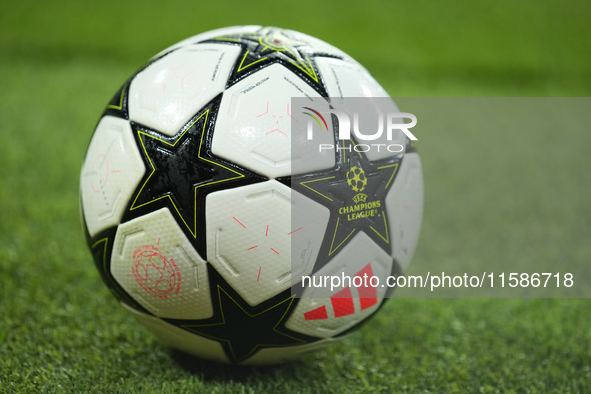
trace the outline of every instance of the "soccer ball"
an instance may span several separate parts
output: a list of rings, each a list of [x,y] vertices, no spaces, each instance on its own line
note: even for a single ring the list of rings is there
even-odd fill
[[[355,152],[356,140],[338,141],[335,118],[322,118],[327,131],[319,138],[336,146],[342,142],[354,155],[338,149],[324,153],[319,161],[292,154],[292,123],[305,118],[300,108],[289,107],[294,96],[330,102],[331,97],[390,97],[362,66],[345,53],[320,40],[295,31],[261,26],[237,26],[208,32],[189,38],[159,53],[122,85],[104,110],[89,145],[80,176],[81,211],[89,247],[101,277],[126,310],[162,340],[178,350],[223,363],[266,364],[286,361],[339,341],[378,311],[392,288],[361,285],[317,286],[327,275],[376,276],[383,284],[388,276],[401,274],[411,261],[419,236],[423,203],[422,165],[415,147],[402,133],[396,137],[405,149],[404,154],[385,151]]]

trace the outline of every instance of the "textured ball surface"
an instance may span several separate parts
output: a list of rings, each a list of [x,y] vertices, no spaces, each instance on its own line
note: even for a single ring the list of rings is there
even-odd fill
[[[124,308],[166,343],[183,351],[221,363],[266,364],[290,360],[338,341],[378,311],[388,293],[388,288],[341,286],[335,289],[304,286],[300,298],[292,296],[292,279],[307,275],[316,283],[325,276],[341,272],[353,278],[374,275],[384,281],[387,276],[401,273],[409,264],[418,241],[423,207],[423,182],[420,158],[415,148],[401,132],[394,137],[405,149],[404,155],[383,150],[344,155],[338,151],[317,152],[318,143],[338,144],[333,119],[326,117],[326,132],[295,156],[291,122],[305,121],[301,109],[290,107],[292,97],[323,99],[350,97],[390,97],[362,66],[345,53],[320,40],[298,32],[271,27],[237,26],[198,34],[159,53],[122,85],[104,110],[90,142],[80,176],[81,209],[89,246],[100,274]],[[357,143],[354,139],[342,143],[350,148]]]

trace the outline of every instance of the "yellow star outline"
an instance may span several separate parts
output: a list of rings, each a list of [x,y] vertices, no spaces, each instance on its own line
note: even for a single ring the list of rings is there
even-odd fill
[[[333,201],[334,200],[316,190],[306,184],[309,183],[316,182],[329,179],[333,179],[336,177],[334,176],[330,177],[329,177],[312,180],[299,183],[303,186],[311,190],[325,198],[329,200],[329,201]]]
[[[106,277],[111,279],[106,279],[105,282],[110,289],[112,285],[108,282],[112,282],[120,286],[119,282],[117,281],[107,269],[107,251],[109,242],[109,238],[105,237],[96,241],[90,248],[93,253],[98,248],[101,243],[104,243],[103,249],[102,260],[102,271],[101,275],[106,275]],[[134,304],[142,306],[132,296],[125,292],[113,291],[114,295],[115,293],[120,294],[116,296],[117,300],[122,303],[130,306],[135,308]]]
[[[382,214],[384,221],[385,230],[385,234],[386,238],[381,234],[372,226],[369,227],[383,240],[388,244],[389,244],[389,237],[387,223],[386,215],[384,210],[382,210]]]
[[[303,59],[298,59],[298,63],[300,63],[300,65],[297,64],[293,61],[289,61],[309,76],[316,82],[319,83],[318,78],[308,56],[306,54],[305,58],[308,64],[307,66]]]
[[[342,244],[358,229],[355,228],[344,238],[342,242],[333,249],[333,247],[338,228],[340,219],[341,218],[337,218],[337,223],[336,223],[333,236],[330,249],[328,255],[331,256],[335,251],[339,249]]]
[[[268,49],[270,49],[276,52],[282,52],[286,51],[296,58],[297,62],[290,60],[290,63],[298,68],[316,82],[319,83],[318,77],[313,66],[308,56],[306,54],[305,59],[301,56],[297,55],[286,46],[284,45],[277,45],[267,42],[267,36],[252,34],[251,32],[250,36],[255,39],[258,38],[259,44],[263,46],[261,53]],[[267,57],[264,57],[253,62],[243,66],[244,61],[250,50],[246,51],[236,72],[240,72],[245,69],[254,64],[267,59]],[[228,41],[241,43],[242,41],[238,38],[225,36],[215,37],[216,40],[223,41]],[[247,34],[240,34],[239,37]]]
[[[385,189],[387,189],[393,179],[394,176],[397,171],[398,167],[399,167],[399,163],[394,163],[396,164],[387,165],[379,167],[377,167],[377,169],[390,168],[394,168],[394,169],[389,179],[389,180],[385,186]]]
[[[286,302],[289,302],[289,305],[284,313],[272,329],[279,334],[302,343],[308,343],[305,341],[281,332],[277,330],[277,326],[282,322],[290,308],[295,296],[292,296],[260,312],[253,315],[250,314],[236,301],[219,285],[217,285],[218,297],[222,319],[222,323],[217,323],[198,325],[182,325],[183,328],[193,331],[191,328],[196,328],[200,327],[224,325],[226,323],[220,293],[222,290],[230,300],[236,304],[245,314],[252,318],[265,313],[273,309]],[[267,344],[258,344],[248,353],[239,359],[234,352],[230,340],[205,334],[195,330],[197,334],[216,340],[226,342],[228,345],[235,360],[240,361],[244,360],[251,356],[259,347],[284,347],[283,345]]]
[[[201,156],[201,152],[209,111],[208,109],[192,123],[188,126],[187,126],[185,130],[172,144],[144,132],[138,130],[138,136],[141,142],[145,154],[149,161],[152,168],[152,171],[142,186],[135,198],[130,210],[131,211],[164,198],[168,198],[179,216],[192,235],[196,238],[197,194],[197,189],[201,187],[223,182],[230,181],[236,179],[243,178],[244,175],[223,165],[207,159]],[[149,155],[145,147],[143,140],[141,136],[144,135],[150,138],[155,139],[168,145],[173,147],[181,140],[188,130],[204,116],[205,116],[203,128],[201,136],[198,154],[198,158],[209,163],[216,165],[234,173],[238,176],[210,182],[195,186],[193,229],[188,225],[184,218],[180,213],[176,205],[170,196],[171,195],[166,195],[137,206],[135,205],[145,186],[155,172],[155,168]]]
[[[336,236],[339,225],[340,219],[341,218],[337,217],[337,222],[334,229],[333,236],[328,255],[330,256],[340,248],[351,236],[358,228],[354,228],[335,248],[334,245]],[[333,200],[329,197],[321,193],[307,184],[310,183],[336,178],[334,177],[329,177],[311,180],[299,183],[303,186],[311,190],[332,202]],[[385,236],[379,232],[372,226],[369,227],[383,240],[389,245],[389,237],[387,219],[384,211],[382,209],[382,215],[384,220],[385,232]],[[393,171],[389,179],[384,188],[388,189],[399,167],[399,163],[398,163],[377,167],[377,169],[393,168]],[[346,150],[343,149],[343,163],[346,164]],[[343,139],[343,148],[345,147],[345,143]],[[363,156],[358,152],[359,156]]]
[[[306,54],[305,59],[307,64],[301,56],[297,55],[293,52],[285,45],[275,45],[267,41],[267,36],[259,36],[259,43],[265,47],[260,51],[263,52],[268,49],[278,52],[288,51],[293,57],[297,59],[297,63],[290,60],[290,63],[297,67],[318,83],[318,78],[313,67],[309,58]]]
[[[121,110],[123,106],[123,99],[127,86],[124,86],[121,92],[120,96],[119,105],[111,105],[113,104],[107,105],[107,108],[119,110]]]
[[[237,72],[240,72],[248,67],[266,59],[268,58],[266,57],[262,58],[250,63],[243,67],[243,64],[245,59],[249,52],[249,50],[248,49],[243,57],[241,62],[237,70]]]
[[[214,38],[216,39],[214,40],[225,41],[230,41],[239,43],[243,43],[241,39],[227,36],[219,36]],[[255,32],[242,32],[244,33],[236,34],[237,36],[241,36],[250,35],[259,36],[259,34]]]
[[[91,247],[92,251],[93,250],[101,243],[104,242],[103,261],[103,271],[106,272],[107,272],[106,267],[106,259],[108,242],[108,238],[104,238],[95,242]]]

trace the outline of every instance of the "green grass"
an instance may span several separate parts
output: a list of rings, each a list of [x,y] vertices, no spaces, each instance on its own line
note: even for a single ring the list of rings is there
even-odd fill
[[[101,281],[85,245],[78,215],[78,175],[86,147],[103,106],[124,80],[149,57],[172,43],[201,31],[228,25],[251,23],[283,26],[310,33],[338,46],[362,62],[393,96],[588,96],[591,89],[590,4],[586,2],[495,1],[451,3],[424,1],[327,3],[306,1],[260,5],[224,0],[209,3],[161,2],[3,2],[0,17],[0,104],[0,170],[0,392],[203,392],[207,393],[294,392],[472,392],[511,393],[588,392],[591,388],[591,329],[588,324],[591,302],[582,299],[392,299],[372,321],[343,343],[293,364],[268,368],[232,368],[193,360],[169,351],[121,309]],[[424,225],[415,264],[438,259],[464,261],[480,259],[488,265],[498,260],[591,262],[589,245],[591,181],[588,174],[590,137],[587,127],[566,134],[525,130],[497,156],[484,135],[428,135],[420,141],[427,189]],[[551,151],[543,141],[553,141]]]

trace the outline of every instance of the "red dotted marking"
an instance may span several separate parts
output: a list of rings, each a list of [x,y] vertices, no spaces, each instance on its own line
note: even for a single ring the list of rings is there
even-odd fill
[[[268,236],[269,225],[267,225],[266,232],[266,236]]]
[[[158,238],[157,244],[159,244],[160,240],[160,238]]]
[[[278,131],[282,134],[287,137],[287,134],[286,134],[280,130],[279,129],[275,129],[269,132],[265,133],[267,135],[272,133],[276,131]]]
[[[279,120],[276,120],[276,124],[280,123],[279,122]],[[279,119],[283,118],[283,116],[279,116]],[[274,118],[276,118],[276,116],[274,115],[271,116]]]
[[[260,267],[259,270],[258,274],[257,281],[258,282],[260,278],[260,275],[262,267]]]
[[[195,71],[192,71],[188,73],[182,77],[181,83],[181,87],[184,87],[184,79],[189,75],[193,73]]]
[[[300,228],[288,233],[288,235],[292,235],[291,234],[296,232],[304,228],[302,227],[300,227]]]
[[[180,296],[179,297],[185,301],[187,300],[183,297],[181,296]]]
[[[244,228],[246,228],[246,226],[239,221],[239,220],[234,217],[232,218],[237,222]]]
[[[412,209],[410,207],[405,205],[406,206],[402,206],[406,209]]]
[[[246,249],[249,250],[259,247],[258,246],[258,244],[257,246],[253,246],[253,247]]]
[[[183,67],[188,63],[186,61],[181,63],[177,66],[173,67],[170,67],[166,69],[173,70],[178,70]]]
[[[297,119],[290,115],[289,110],[289,102],[287,105],[287,114],[288,116],[296,121],[298,121]]]
[[[112,170],[111,173],[119,173],[122,171],[120,170]]]
[[[267,102],[267,105],[266,112],[263,113],[255,117],[257,118],[268,113],[269,111],[269,102]]]
[[[270,249],[272,250],[277,254],[279,255],[279,251],[278,253],[275,249],[271,248]]]

